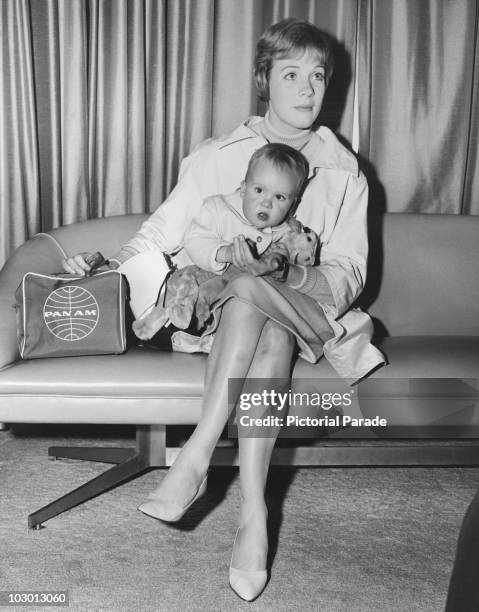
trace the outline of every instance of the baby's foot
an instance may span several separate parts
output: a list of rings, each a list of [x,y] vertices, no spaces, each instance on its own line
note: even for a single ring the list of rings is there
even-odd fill
[[[150,340],[155,334],[158,331],[163,327],[168,320],[168,315],[165,309],[156,305],[150,312],[150,313],[140,320],[135,320],[132,325],[132,329],[137,337],[142,340]]]

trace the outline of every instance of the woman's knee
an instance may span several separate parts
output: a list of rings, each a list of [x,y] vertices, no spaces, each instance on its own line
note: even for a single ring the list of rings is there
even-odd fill
[[[222,313],[220,323],[224,323],[225,318],[226,319],[237,327],[241,327],[242,325],[247,323],[252,324],[253,318],[258,320],[262,329],[266,315],[261,315],[260,311],[252,304],[236,297],[237,296],[233,296],[225,302],[222,308]]]
[[[254,301],[254,298],[259,289],[260,280],[259,278],[247,273],[239,273],[229,281],[227,287],[230,292],[239,298],[250,301]]]
[[[293,334],[284,327],[269,319],[264,327],[261,339],[261,349],[263,352],[271,354],[277,352],[292,351],[295,345],[296,341],[294,334]]]

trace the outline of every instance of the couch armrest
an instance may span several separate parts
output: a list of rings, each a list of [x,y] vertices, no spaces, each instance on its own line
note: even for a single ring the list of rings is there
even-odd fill
[[[0,369],[19,359],[19,354],[16,331],[16,316],[14,307],[15,301],[15,292],[26,272],[53,273],[61,271],[61,261],[64,255],[62,250],[57,241],[47,234],[38,234],[14,251],[0,272]]]

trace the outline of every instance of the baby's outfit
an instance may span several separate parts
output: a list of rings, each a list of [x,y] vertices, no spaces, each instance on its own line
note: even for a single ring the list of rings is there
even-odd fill
[[[216,255],[220,247],[231,244],[234,237],[241,234],[255,242],[259,256],[272,244],[279,241],[290,229],[288,223],[284,222],[278,226],[258,229],[247,220],[243,214],[242,201],[239,190],[230,194],[224,195],[216,195],[206,198],[198,214],[193,220],[185,235],[185,248],[192,261],[202,269],[221,274],[229,264],[216,262]]]

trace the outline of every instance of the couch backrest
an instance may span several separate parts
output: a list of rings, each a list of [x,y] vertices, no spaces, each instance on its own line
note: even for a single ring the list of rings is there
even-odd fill
[[[365,290],[359,301],[377,321],[377,328],[390,335],[479,335],[479,216],[468,216],[388,213],[383,216],[372,218],[369,231],[370,247],[368,278]],[[16,250],[9,259],[0,273],[0,368],[19,358],[15,330],[14,293],[26,271],[45,273],[60,271],[62,257],[84,251],[101,251],[106,257],[111,256],[132,236],[146,216],[137,214],[104,218],[78,223],[53,230],[47,234],[39,234]]]
[[[373,217],[370,221],[369,237],[370,249],[367,284],[359,301],[380,324],[388,335],[479,335],[479,216],[389,213],[379,217]]]

